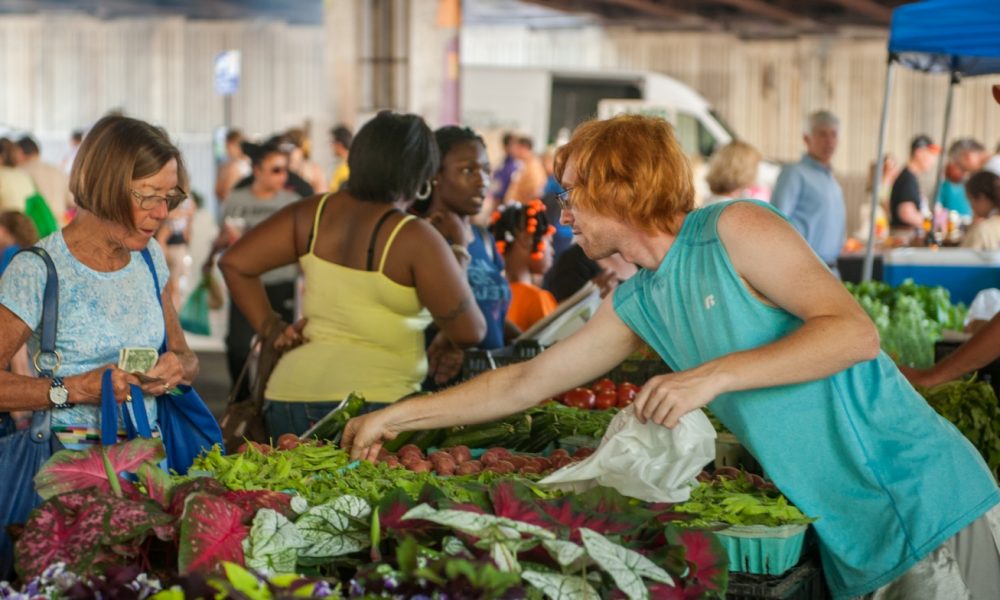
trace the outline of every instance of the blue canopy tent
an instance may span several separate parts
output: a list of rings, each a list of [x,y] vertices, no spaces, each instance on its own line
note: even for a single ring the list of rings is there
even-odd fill
[[[949,73],[950,77],[941,143],[944,147],[947,143],[954,87],[964,77],[1000,73],[1000,2],[996,0],[928,0],[900,6],[893,11],[888,45],[889,61],[886,77],[884,102],[879,133],[876,173],[882,173],[887,118],[894,66],[898,64],[916,70],[933,73]],[[863,269],[863,281],[871,280],[874,255],[873,251],[876,211],[878,204],[880,178],[876,177],[872,190],[869,232]],[[931,209],[937,198],[944,167],[944,153],[939,161]]]

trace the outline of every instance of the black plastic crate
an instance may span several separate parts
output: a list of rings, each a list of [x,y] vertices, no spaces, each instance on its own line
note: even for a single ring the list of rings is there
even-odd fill
[[[543,347],[536,341],[531,340],[518,342],[511,346],[492,350],[471,349],[465,351],[463,359],[462,380],[469,379],[485,372],[515,363],[527,361],[541,353]]]
[[[740,573],[730,573],[728,590],[726,596],[726,600],[744,600],[763,599],[786,600],[829,600],[830,596],[819,563],[815,558],[804,561],[781,576],[756,575]]]

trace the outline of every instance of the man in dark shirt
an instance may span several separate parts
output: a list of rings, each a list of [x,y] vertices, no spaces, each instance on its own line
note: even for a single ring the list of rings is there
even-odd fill
[[[925,197],[921,194],[918,177],[931,169],[942,149],[926,135],[921,134],[915,137],[912,141],[909,161],[894,182],[890,197],[891,227],[897,229],[922,228],[924,219],[923,212],[928,208]]]

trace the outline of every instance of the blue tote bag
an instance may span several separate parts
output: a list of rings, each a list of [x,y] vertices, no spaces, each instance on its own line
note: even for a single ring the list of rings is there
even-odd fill
[[[179,385],[176,389],[157,398],[158,421],[166,453],[168,467],[180,474],[186,474],[194,460],[201,452],[210,450],[215,443],[224,449],[221,428],[214,416],[194,389],[186,385]],[[157,273],[148,249],[143,249],[142,254],[152,275],[154,283],[154,291],[162,309],[162,301]],[[167,351],[167,334],[165,329],[163,343],[158,351],[162,354]]]
[[[0,414],[0,580],[8,579],[13,565],[13,543],[6,531],[7,525],[24,523],[33,509],[42,502],[35,489],[33,478],[44,463],[56,452],[64,448],[50,430],[51,416],[48,410],[34,412],[28,429],[14,431],[13,421],[7,413]],[[58,280],[54,264],[48,254],[40,248],[28,248],[21,251],[35,253],[46,263],[47,275],[43,298],[43,307],[41,325],[40,351],[36,358],[40,376],[51,378],[60,365],[55,343],[57,326],[58,300]]]

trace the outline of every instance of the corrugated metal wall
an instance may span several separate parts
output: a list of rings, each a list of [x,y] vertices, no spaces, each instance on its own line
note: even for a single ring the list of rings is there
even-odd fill
[[[859,226],[859,206],[864,200],[868,165],[874,160],[882,105],[887,53],[885,37],[807,37],[783,40],[747,41],[722,33],[659,33],[626,28],[592,28],[555,30],[477,26],[464,29],[462,39],[462,59],[464,64],[615,70],[645,70],[659,72],[687,83],[706,97],[743,138],[759,147],[766,156],[783,161],[795,160],[802,152],[801,128],[806,114],[823,107],[833,111],[842,119],[841,144],[833,165],[845,189],[850,232]],[[887,151],[905,160],[912,135],[925,132],[940,140],[948,77],[941,75],[923,75],[898,68],[890,111]],[[1000,139],[1000,107],[993,102],[989,88],[996,78],[982,77],[965,81],[955,91],[951,136],[973,136],[992,150]]]
[[[329,79],[324,57],[326,41],[322,27],[295,26],[273,21],[194,21],[179,17],[101,20],[81,14],[44,13],[0,17],[0,128],[30,131],[39,136],[46,158],[59,160],[71,129],[88,126],[112,108],[165,127],[185,150],[195,189],[210,193],[215,178],[210,145],[213,130],[223,124],[223,102],[213,88],[213,62],[217,53],[231,48],[242,52],[241,88],[232,100],[232,123],[250,135],[266,135],[312,119],[313,146],[322,165],[329,155],[326,141],[331,115]]]

